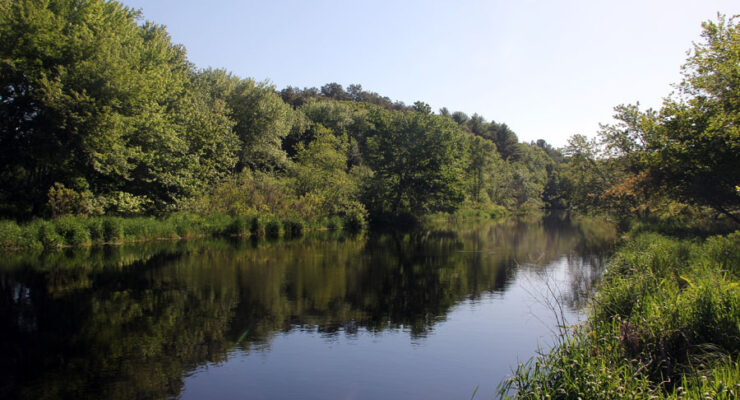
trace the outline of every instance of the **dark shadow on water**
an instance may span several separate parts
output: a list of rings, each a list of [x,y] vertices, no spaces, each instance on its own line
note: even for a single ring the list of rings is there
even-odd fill
[[[411,230],[362,233],[355,235],[332,232],[311,233],[293,240],[256,241],[228,238],[198,241],[162,242],[23,255],[4,260],[0,267],[0,377],[0,398],[30,399],[43,398],[141,398],[177,396],[182,390],[185,375],[204,363],[226,361],[230,351],[265,351],[275,336],[296,331],[316,332],[328,340],[342,336],[358,337],[360,332],[379,333],[390,330],[404,330],[412,340],[424,340],[458,303],[506,291],[518,267],[538,269],[564,256],[574,261],[597,265],[615,239],[602,222],[556,217],[540,219],[419,226]],[[572,307],[578,307],[601,275],[599,271],[573,278]]]

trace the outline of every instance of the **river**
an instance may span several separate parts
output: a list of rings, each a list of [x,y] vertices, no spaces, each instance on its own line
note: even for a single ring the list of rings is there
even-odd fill
[[[0,373],[0,398],[28,399],[57,398],[147,399],[152,398],[221,399],[459,399],[492,397],[499,382],[519,363],[552,345],[561,322],[576,323],[617,239],[613,227],[603,221],[549,217],[473,223],[435,223],[410,232],[367,233],[351,236],[328,232],[313,233],[290,241],[260,241],[220,239],[162,242],[61,251],[51,253],[6,255],[0,262]]]

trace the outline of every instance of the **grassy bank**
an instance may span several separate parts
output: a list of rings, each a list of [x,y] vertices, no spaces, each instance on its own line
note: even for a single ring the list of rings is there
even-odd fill
[[[740,397],[740,232],[698,240],[682,240],[655,233],[643,232],[635,235],[618,251],[611,263],[594,301],[587,322],[562,338],[562,342],[550,352],[519,366],[511,379],[502,385],[499,393],[505,398],[532,399],[629,399],[644,398],[689,399],[734,399]]]
[[[505,217],[512,213],[504,207],[499,205],[485,204],[486,205],[476,204],[466,204],[460,208],[451,213],[436,213],[425,216],[423,220],[434,221],[465,220],[482,220],[497,219]]]
[[[173,240],[200,237],[229,236],[249,236],[260,238],[296,237],[309,230],[331,229],[360,230],[364,227],[352,220],[343,219],[337,216],[314,221],[279,218],[275,216],[258,214],[245,216],[215,215],[206,216],[192,213],[175,213],[163,218],[143,217],[96,217],[66,216],[50,220],[38,219],[25,224],[19,224],[13,221],[0,221],[0,251],[20,251],[53,249],[63,247],[80,247],[96,245],[158,240]]]

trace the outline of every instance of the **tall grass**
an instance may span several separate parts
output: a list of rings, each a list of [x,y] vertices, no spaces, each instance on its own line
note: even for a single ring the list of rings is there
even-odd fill
[[[734,399],[740,397],[740,276],[740,231],[726,236],[711,237],[704,241],[674,239],[654,233],[641,233],[626,243],[616,254],[596,296],[587,322],[576,330],[549,353],[536,358],[517,368],[512,378],[501,386],[499,394],[505,397],[524,399],[555,398],[559,399],[678,398],[719,398]]]
[[[340,228],[342,220],[339,216],[310,223],[297,218],[281,220],[271,215],[230,216],[221,214],[205,215],[183,212],[172,214],[163,218],[145,217],[97,217],[65,216],[51,220],[37,220],[21,225],[13,221],[0,221],[0,251],[23,251],[49,249],[64,247],[80,247],[103,244],[120,244],[128,242],[159,240],[169,240],[199,237],[228,236],[249,236],[260,238],[300,237],[308,226],[315,229],[328,228]],[[355,223],[354,228],[363,226]]]

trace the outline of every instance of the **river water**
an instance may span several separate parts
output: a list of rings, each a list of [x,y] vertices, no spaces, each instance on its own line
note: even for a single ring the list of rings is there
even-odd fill
[[[411,232],[386,232],[347,236],[334,233],[316,233],[291,241],[207,240],[153,243],[4,257],[0,262],[0,398],[28,399],[85,398],[126,399],[170,398],[203,399],[468,399],[477,388],[476,398],[491,398],[499,382],[519,363],[552,345],[561,322],[577,322],[617,237],[613,228],[602,221],[549,217],[489,222],[432,224]]]

